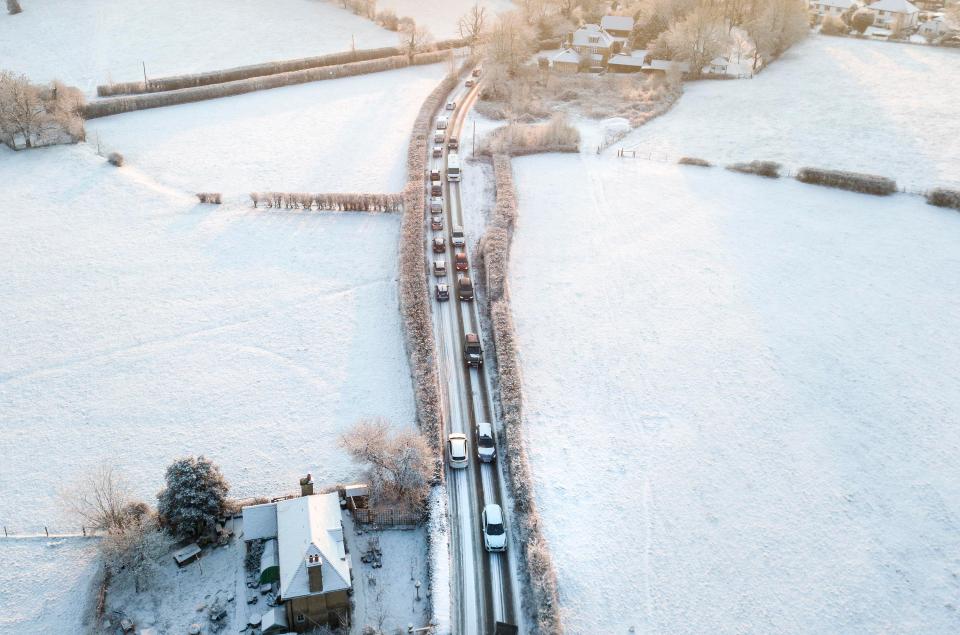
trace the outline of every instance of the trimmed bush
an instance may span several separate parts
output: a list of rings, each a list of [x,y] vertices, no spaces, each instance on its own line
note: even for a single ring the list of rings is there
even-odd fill
[[[248,79],[162,92],[105,99],[86,104],[83,109],[84,116],[88,119],[139,110],[193,102],[312,82],[404,68],[410,65],[409,57],[402,55],[385,58],[276,74]],[[450,53],[443,51],[417,54],[412,61],[414,65],[438,63],[447,60]]]
[[[6,4],[8,11],[10,15],[14,15],[22,12],[22,9],[20,5],[18,0],[7,0]]]
[[[119,167],[123,166],[125,161],[123,155],[117,152],[112,152],[108,155],[107,159],[110,164]]]
[[[393,212],[400,211],[403,206],[403,194],[355,193],[314,193],[252,192],[250,197],[254,207],[312,210],[315,205],[318,211],[350,211]]]
[[[926,199],[929,204],[941,207],[947,207],[955,209],[960,209],[960,190],[943,188],[936,188],[926,193]]]
[[[211,193],[204,192],[195,194],[198,198],[200,203],[207,204],[221,204],[221,193]]]
[[[688,165],[704,167],[712,167],[712,164],[708,161],[703,159],[691,157],[683,157],[678,160],[678,164],[683,165]]]
[[[895,181],[885,177],[867,174],[836,170],[831,170],[807,167],[799,170],[796,179],[802,182],[881,196],[893,194],[897,189]]]
[[[771,161],[752,161],[749,163],[737,163],[726,166],[726,169],[736,172],[748,174],[752,174],[769,178],[779,178],[780,174],[781,164]]]

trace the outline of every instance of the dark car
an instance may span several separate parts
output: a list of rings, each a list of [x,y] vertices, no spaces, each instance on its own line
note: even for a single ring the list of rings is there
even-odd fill
[[[478,335],[474,333],[466,333],[464,339],[464,347],[463,351],[465,363],[471,367],[481,367],[483,363],[483,353],[481,344]]]
[[[437,182],[433,182],[431,186],[431,196],[442,196],[443,192],[442,191],[442,184]]]
[[[474,298],[474,288],[471,279],[466,276],[461,276],[457,281],[457,294],[460,301],[472,301]]]
[[[467,88],[472,87],[475,85],[475,81],[472,79],[468,79],[465,84]]]
[[[438,283],[435,288],[435,296],[438,301],[445,301],[449,300],[449,286],[445,283]]]
[[[467,255],[461,252],[455,254],[455,269],[458,271],[468,271],[468,264]]]
[[[434,253],[444,253],[446,248],[446,244],[443,238],[438,236],[432,240],[432,249]]]

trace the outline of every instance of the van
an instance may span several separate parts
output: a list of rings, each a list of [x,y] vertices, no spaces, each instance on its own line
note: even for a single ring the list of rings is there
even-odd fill
[[[443,201],[442,197],[437,197],[435,196],[430,198],[430,208],[431,214],[438,214],[442,213],[443,209]]]
[[[457,295],[460,301],[472,301],[474,298],[474,290],[472,282],[470,278],[466,276],[461,276],[457,281]]]
[[[446,116],[442,116],[437,119],[437,130],[445,130],[448,125],[448,120]]]
[[[445,137],[445,133],[442,131],[435,132],[433,140],[435,144],[443,144]]]

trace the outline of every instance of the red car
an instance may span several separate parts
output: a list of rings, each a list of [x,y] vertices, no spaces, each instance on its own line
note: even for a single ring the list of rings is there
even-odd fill
[[[464,253],[457,253],[455,256],[455,269],[458,271],[468,271],[468,264],[467,255]]]
[[[431,216],[431,229],[434,231],[442,231],[443,227],[442,217],[438,215]]]

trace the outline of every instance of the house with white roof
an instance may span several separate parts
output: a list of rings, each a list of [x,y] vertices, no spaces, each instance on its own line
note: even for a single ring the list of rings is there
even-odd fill
[[[566,48],[555,55],[550,60],[552,68],[559,72],[563,72],[574,73],[578,72],[580,63],[580,56],[577,52],[570,48]]]
[[[243,531],[245,540],[266,539],[264,554],[261,564],[261,583],[278,584],[278,600],[282,602],[283,611],[271,610],[263,617],[278,629],[303,632],[324,624],[334,627],[350,625],[350,593],[352,586],[352,570],[344,538],[339,495],[335,492],[321,495],[310,494],[272,503],[243,507]]]
[[[613,55],[609,60],[607,68],[609,72],[624,73],[638,72],[642,71],[647,52],[646,50],[637,50],[626,54],[621,53]]]
[[[611,35],[615,39],[620,41],[625,44],[631,33],[634,25],[634,21],[632,17],[626,16],[606,15],[601,18],[600,28]]]
[[[592,66],[602,66],[612,53],[612,49],[616,40],[598,25],[594,24],[585,24],[572,34],[570,47],[582,57],[589,60]]]
[[[875,25],[893,30],[911,29],[917,26],[920,10],[907,0],[879,0],[867,6],[875,15]]]
[[[857,3],[853,0],[811,0],[809,6],[811,13],[815,14],[821,19],[828,15],[839,16],[849,9],[858,7]]]

